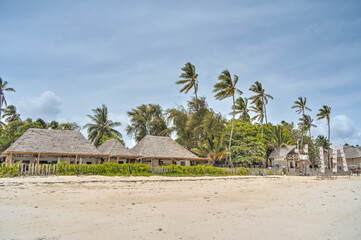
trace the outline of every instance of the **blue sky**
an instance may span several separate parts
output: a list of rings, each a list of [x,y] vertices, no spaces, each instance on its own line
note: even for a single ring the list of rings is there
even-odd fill
[[[211,107],[228,118],[232,99],[220,102],[213,99],[212,89],[217,80],[217,76],[225,69],[239,76],[239,87],[246,97],[250,96],[249,86],[256,81],[261,81],[267,91],[276,98],[267,105],[270,122],[278,123],[282,120],[297,121],[299,117],[291,107],[298,96],[307,97],[313,118],[324,104],[332,107],[332,143],[361,144],[361,34],[361,1],[171,1],[10,1],[0,0],[0,76],[17,91],[6,96],[9,104],[16,105],[22,118],[42,118],[46,120],[75,121],[82,125],[88,121],[86,115],[103,103],[108,106],[112,119],[122,123],[121,131],[128,147],[135,143],[124,131],[128,121],[126,112],[143,103],[158,103],[165,109],[186,103],[191,95],[179,94],[179,87],[174,84],[181,72],[181,68],[188,60],[195,65],[199,76],[199,96],[205,96]],[[314,134],[328,134],[326,121],[316,121],[318,127],[312,130]]]

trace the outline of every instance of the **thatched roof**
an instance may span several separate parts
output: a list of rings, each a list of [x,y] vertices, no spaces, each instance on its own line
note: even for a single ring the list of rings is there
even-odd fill
[[[145,158],[164,159],[176,159],[197,160],[209,160],[204,158],[200,158],[192,153],[169,137],[152,136],[147,135],[140,141],[130,150],[132,154],[141,155]]]
[[[346,159],[357,158],[361,158],[361,146],[355,146],[357,147],[351,146],[344,146],[344,150]],[[338,148],[337,154],[337,158],[341,158],[341,154],[339,149]],[[333,153],[333,149],[330,149],[330,155],[331,157]]]
[[[12,153],[25,154],[38,153],[43,154],[72,155],[86,155],[90,156],[95,155],[102,155],[79,131],[69,130],[58,130],[40,129],[36,129],[30,128],[18,139],[7,149],[3,153],[8,154]]]
[[[113,156],[122,157],[128,158],[126,157],[133,158],[137,158],[142,156],[132,154],[129,150],[124,147],[122,143],[115,139],[110,139],[106,141],[97,149],[103,154],[109,155]]]
[[[296,148],[296,146],[295,145],[292,145],[288,146],[279,148],[275,148],[271,153],[269,156],[269,158],[278,159],[285,159],[288,154]]]

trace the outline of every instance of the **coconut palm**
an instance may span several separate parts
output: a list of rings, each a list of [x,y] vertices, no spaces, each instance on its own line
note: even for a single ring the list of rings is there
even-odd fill
[[[235,115],[240,114],[239,119],[241,119],[243,121],[248,122],[250,121],[250,117],[248,113],[249,112],[248,105],[248,98],[244,98],[240,97],[236,99],[235,108]]]
[[[315,116],[319,117],[316,119],[319,120],[326,118],[327,119],[328,129],[328,142],[331,143],[330,138],[330,121],[331,107],[327,106],[328,105],[323,105],[323,106],[320,110],[319,108],[319,113]],[[329,153],[328,156],[329,167],[332,168],[332,162],[330,160]]]
[[[64,130],[78,130],[82,129],[80,127],[77,123],[73,122],[68,122],[60,124],[59,129]]]
[[[148,104],[143,104],[128,112],[128,116],[130,117],[130,124],[128,125],[126,130],[128,135],[134,136],[137,142],[147,135],[164,136],[169,136],[170,132],[170,129],[168,129],[163,113],[163,111],[160,105]]]
[[[199,156],[204,157],[208,157],[211,161],[211,165],[214,165],[215,162],[220,161],[227,155],[230,154],[227,150],[227,147],[225,143],[224,144],[224,139],[223,134],[221,137],[217,138],[213,135],[215,134],[210,134],[207,138],[203,143],[199,142],[198,143],[198,147],[193,149]]]
[[[198,89],[198,74],[196,74],[196,70],[194,65],[193,65],[189,62],[188,61],[182,69],[183,73],[178,77],[182,78],[175,83],[178,85],[184,85],[180,91],[181,93],[184,92],[187,94],[193,87],[194,91],[194,92],[197,104],[198,104],[198,99],[197,95]]]
[[[88,136],[88,140],[92,142],[95,146],[98,146],[100,140],[104,135],[109,137],[114,136],[121,138],[122,136],[120,132],[113,127],[116,127],[121,126],[121,122],[114,122],[108,118],[108,109],[107,107],[104,103],[101,108],[92,109],[92,111],[94,115],[87,115],[90,119],[93,122],[86,124],[83,128],[87,128]]]
[[[251,118],[251,121],[253,121],[255,120],[259,122],[261,126],[261,130],[262,138],[263,138],[264,127],[263,123],[264,119],[264,109],[262,101],[259,98],[250,108],[256,115]]]
[[[17,121],[21,121],[20,114],[17,113],[17,110],[15,106],[13,105],[8,105],[5,109],[1,109],[1,110],[4,114],[3,113],[2,118],[5,118],[5,121],[9,123],[10,122]]]
[[[271,131],[271,143],[272,147],[277,148],[284,147],[290,144],[291,140],[289,136],[290,135],[287,135],[285,127],[282,126],[282,125],[272,126],[270,133]]]
[[[1,109],[3,105],[7,106],[7,104],[6,99],[4,94],[6,93],[4,92],[14,92],[16,91],[12,88],[7,87],[8,83],[7,81],[3,81],[1,77],[0,78],[0,107]],[[0,113],[0,120],[2,119],[1,114],[1,110]]]
[[[314,127],[318,127],[312,122],[314,121],[311,117],[311,116],[306,114],[301,118],[299,118],[299,122],[300,121],[298,124],[300,128],[303,128],[303,131],[306,132],[308,131],[309,132],[309,136],[310,138],[312,137],[311,134],[311,128]]]
[[[297,109],[296,112],[297,113],[299,114],[302,113],[302,117],[306,116],[305,115],[305,110],[312,111],[311,109],[306,106],[307,100],[306,96],[305,98],[299,97],[298,100],[294,101],[294,105],[290,108],[295,109]],[[303,143],[304,127],[302,127],[301,130],[301,149],[303,145]]]
[[[215,94],[215,98],[218,100],[223,100],[226,98],[232,97],[233,103],[232,108],[233,110],[232,125],[229,142],[228,151],[231,152],[231,145],[234,127],[235,113],[235,96],[237,93],[241,95],[244,93],[240,90],[236,88],[236,85],[239,79],[237,75],[234,75],[232,80],[232,77],[228,70],[226,69],[218,76],[219,82],[214,85],[214,89],[213,92],[217,94]],[[233,165],[231,158],[231,154],[229,154],[229,162],[232,167]]]
[[[265,90],[260,82],[256,81],[251,87],[252,88],[248,89],[256,94],[249,98],[253,101],[251,102],[254,103],[259,100],[261,100],[264,109],[265,121],[267,125],[267,117],[266,106],[268,103],[269,99],[273,100],[273,96],[270,95],[265,93]]]

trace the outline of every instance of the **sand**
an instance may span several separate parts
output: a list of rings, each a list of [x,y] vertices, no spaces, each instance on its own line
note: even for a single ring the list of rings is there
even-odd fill
[[[361,239],[361,177],[339,177],[335,180],[319,180],[314,177],[218,177],[177,178],[161,177],[135,177],[67,176],[61,177],[54,176],[50,177],[27,177],[7,179],[0,179],[0,239]]]

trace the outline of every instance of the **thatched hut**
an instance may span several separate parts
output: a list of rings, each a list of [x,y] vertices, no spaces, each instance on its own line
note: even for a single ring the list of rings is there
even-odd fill
[[[141,158],[141,156],[139,155],[135,155],[130,152],[130,150],[125,148],[122,143],[115,139],[110,139],[106,141],[98,148],[98,149],[100,153],[107,155],[108,155],[107,161],[110,162],[121,163],[119,164],[126,163],[133,163],[137,161],[137,159]]]
[[[361,169],[361,146],[355,146],[345,145],[343,146],[348,169]],[[337,153],[337,164],[339,169],[342,169],[343,163],[343,162],[340,150],[338,150]],[[332,158],[333,154],[333,149],[331,149],[329,150],[330,154],[330,159]],[[325,159],[328,159],[327,152],[326,150],[325,153]]]
[[[183,166],[187,166],[199,164],[209,164],[209,158],[200,158],[173,140],[172,138],[168,137],[155,136],[147,135],[132,148],[130,152],[135,155],[142,155],[142,163],[146,163],[151,164],[152,167],[155,167],[159,165],[169,165],[174,164]]]
[[[308,155],[303,154],[299,154],[296,150],[296,146],[292,145],[291,145],[283,147],[277,148],[276,148],[272,151],[268,158],[270,162],[272,167],[276,169],[283,169],[289,173],[292,174],[306,173],[310,163],[309,160]]]
[[[7,160],[10,164],[15,162],[30,163],[38,163],[36,164],[48,163],[67,162],[71,164],[85,163],[89,164],[100,163],[103,158],[108,156],[100,153],[79,131],[69,130],[60,130],[38,129],[30,128],[7,149],[2,153],[7,156]]]

